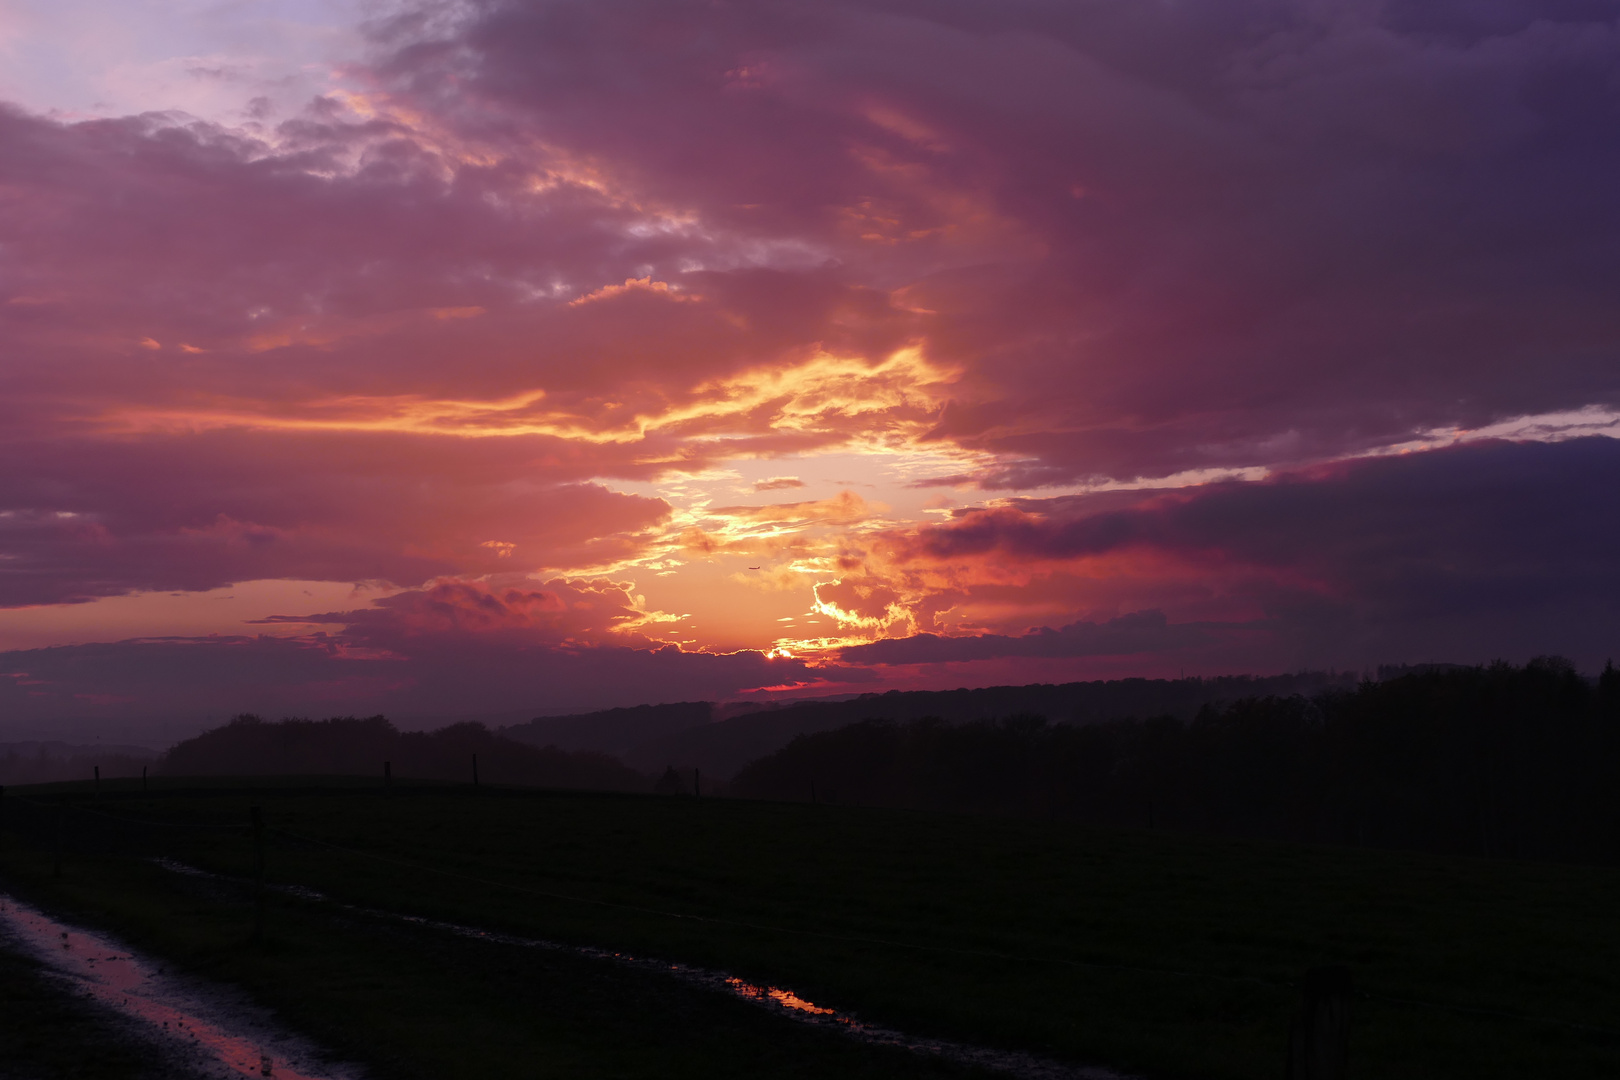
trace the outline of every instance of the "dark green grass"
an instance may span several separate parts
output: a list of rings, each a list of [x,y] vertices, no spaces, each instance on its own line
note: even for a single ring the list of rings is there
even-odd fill
[[[1353,1077],[1620,1076],[1620,1039],[1555,1022],[1620,1028],[1620,873],[1607,869],[1458,859],[1094,829],[1008,820],[790,804],[398,786],[384,795],[374,781],[352,787],[261,787],[103,798],[103,812],[179,822],[246,822],[248,805],[261,804],[273,833],[268,874],[350,901],[719,967],[790,987],[818,1002],[912,1031],[1126,1068],[1153,1077],[1279,1077],[1295,979],[1306,966],[1345,962],[1373,998],[1355,1003]],[[246,834],[148,829],[178,856],[223,873],[248,874],[253,855]],[[68,869],[76,904],[100,904],[105,917],[134,911],[133,870],[107,858]],[[435,998],[472,979],[425,956],[416,938],[396,948],[398,995],[448,1008]],[[285,985],[320,967],[318,1000],[346,1002],[370,991],[342,984],[321,956],[294,950],[281,960]],[[271,912],[278,940],[294,941],[326,915],[281,905]],[[172,916],[149,912],[142,932],[153,942],[181,940]],[[218,907],[220,942],[245,933],[246,908]],[[371,931],[344,931],[366,955],[388,952]],[[583,1007],[563,1029],[591,1028],[598,1006]],[[173,889],[151,869],[150,896]],[[13,870],[47,888],[39,867]],[[646,1062],[621,1075],[664,1075]],[[349,852],[296,842],[296,835],[322,840]],[[579,1050],[580,1076],[596,1050]]]

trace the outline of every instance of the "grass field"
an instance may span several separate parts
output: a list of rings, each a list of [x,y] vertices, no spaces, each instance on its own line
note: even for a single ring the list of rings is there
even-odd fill
[[[1279,1078],[1296,977],[1309,965],[1348,963],[1367,998],[1355,1002],[1351,1075],[1363,1078],[1620,1076],[1620,1036],[1589,1028],[1620,1028],[1620,873],[1611,869],[1440,858],[846,807],[405,785],[383,792],[374,781],[200,786],[171,781],[147,795],[113,786],[95,803],[84,788],[32,789],[32,798],[67,793],[96,813],[74,811],[63,878],[52,878],[49,851],[8,834],[0,858],[4,883],[60,913],[77,913],[200,972],[242,984],[306,1033],[374,1065],[380,1076],[952,1075],[953,1069],[794,1026],[744,1004],[565,954],[534,955],[390,928],[278,895],[271,901],[268,944],[250,942],[251,906],[135,857],[160,850],[220,874],[251,875],[254,852],[246,831],[119,826],[119,818],[187,824],[246,824],[250,805],[261,805],[270,831],[267,876],[350,902],[725,969],[904,1031],[1021,1050],[1163,1078]]]

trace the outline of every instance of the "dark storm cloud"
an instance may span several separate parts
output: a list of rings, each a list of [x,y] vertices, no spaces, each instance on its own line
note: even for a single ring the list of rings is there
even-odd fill
[[[1620,648],[1620,565],[1614,539],[1620,532],[1620,505],[1608,495],[1620,487],[1620,440],[1589,438],[1550,444],[1488,443],[1353,462],[1253,483],[1227,483],[1143,497],[1122,509],[1119,496],[1021,501],[1014,507],[971,512],[946,525],[920,530],[899,547],[900,558],[943,563],[960,560],[1039,564],[1136,553],[1190,567],[1213,588],[1227,587],[1279,620],[1278,640],[1248,661],[1273,667],[1303,654],[1313,662],[1351,664],[1383,656],[1448,655],[1475,660],[1534,651],[1563,651],[1590,663]]]
[[[1210,641],[1211,633],[1208,627],[1188,624],[1170,625],[1162,611],[1144,611],[1121,616],[1102,623],[1078,622],[1057,629],[1043,628],[1019,636],[983,635],[944,637],[926,633],[844,648],[838,654],[845,663],[893,665],[966,661],[1012,656],[1057,657],[1122,656],[1171,652],[1195,647]]]

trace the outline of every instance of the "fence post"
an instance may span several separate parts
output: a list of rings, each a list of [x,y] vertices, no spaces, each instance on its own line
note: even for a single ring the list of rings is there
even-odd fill
[[[53,877],[62,878],[63,851],[66,807],[65,796],[58,797],[54,833],[54,858]]]
[[[94,778],[94,794],[98,799],[101,793],[100,780],[101,782],[99,765],[93,766]]]
[[[391,787],[391,761],[385,761],[383,764],[383,775],[385,787]]]
[[[1342,1080],[1346,1076],[1352,979],[1349,967],[1338,966],[1309,969],[1301,982],[1301,1008],[1290,1030],[1286,1080]]]
[[[475,787],[479,786],[478,756],[475,752],[472,756],[472,782]]]
[[[148,790],[147,779],[147,766],[143,765],[142,770],[142,790],[144,794]]]
[[[696,768],[694,770],[694,795],[700,797],[701,793],[700,770]]]
[[[255,852],[256,872],[255,913],[253,939],[257,942],[262,942],[264,938],[265,910],[265,874],[264,825],[261,807],[253,805],[250,809],[250,818]]]

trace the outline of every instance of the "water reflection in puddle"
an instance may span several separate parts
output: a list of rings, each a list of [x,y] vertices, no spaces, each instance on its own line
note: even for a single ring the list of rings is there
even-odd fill
[[[347,1080],[357,1072],[314,1067],[314,1049],[290,1034],[274,1030],[264,1021],[243,1016],[227,1017],[220,1002],[209,1002],[196,990],[107,937],[64,924],[8,896],[0,895],[0,930],[10,945],[36,958],[80,993],[148,1026],[153,1037],[171,1054],[208,1075],[274,1077],[283,1080]]]
[[[735,977],[726,978],[726,982],[737,995],[756,1001],[770,1000],[783,1007],[816,1016],[836,1016],[836,1010],[818,1006],[799,997],[791,992],[780,988],[755,986]]]
[[[561,952],[673,977],[686,984],[735,996],[801,1023],[832,1026],[859,1041],[937,1057],[1030,1080],[1131,1080],[1126,1075],[1103,1067],[1074,1066],[1029,1054],[911,1035],[861,1021],[829,1007],[818,1005],[784,988],[751,983],[725,972],[642,957],[628,953],[525,937],[391,911],[346,904],[307,887],[285,884],[276,890],[299,899],[323,903],[367,917],[413,925],[494,944]],[[170,871],[202,878],[217,878],[206,871],[167,859],[153,860]]]
[[[835,1009],[815,1004],[787,989],[751,983],[725,972],[644,958],[628,953],[522,937],[388,911],[339,905],[365,915],[408,923],[494,943],[565,952],[674,977],[683,983],[730,994],[800,1023],[831,1026],[864,1043],[886,1046],[1012,1075],[1027,1080],[1130,1080],[1125,1075],[1106,1068],[1074,1066],[1028,1054],[911,1035],[858,1020]],[[331,901],[312,890],[299,889],[303,898]]]

